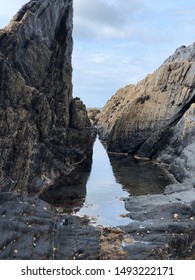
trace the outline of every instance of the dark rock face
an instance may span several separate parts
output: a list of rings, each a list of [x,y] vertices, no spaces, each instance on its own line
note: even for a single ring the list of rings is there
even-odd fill
[[[0,228],[1,232],[0,249],[0,259],[41,260],[79,259],[97,259],[99,255],[99,234],[98,230],[91,226],[88,226],[85,218],[81,219],[75,216],[61,216],[47,203],[39,199],[28,196],[23,196],[13,193],[4,193],[0,195]]]
[[[101,138],[107,143],[108,151],[115,152],[131,153],[141,157],[156,159],[167,162],[171,160],[179,161],[177,159],[185,149],[186,165],[190,160],[190,170],[192,165],[194,169],[181,175],[180,181],[189,173],[194,176],[194,170],[195,162],[189,158],[189,149],[194,155],[195,123],[195,109],[194,105],[195,101],[195,92],[194,88],[195,80],[194,72],[195,66],[194,54],[195,50],[195,44],[177,49],[175,53],[158,69],[136,85],[130,85],[118,91],[104,107],[99,119],[99,127]]]
[[[0,134],[0,152],[1,156],[0,171],[0,192],[17,190],[22,193],[39,193],[49,186],[64,178],[69,174],[91,154],[93,140],[85,107],[80,100],[73,100],[72,95],[72,68],[71,64],[72,44],[72,21],[73,15],[72,0],[34,0],[25,5],[16,15],[7,27],[0,31]]]
[[[181,185],[171,185],[167,187],[165,193],[157,195],[133,197],[125,199],[126,208],[129,212],[129,216],[135,221],[127,226],[123,227],[124,231],[132,236],[134,240],[131,244],[126,246],[127,253],[129,259],[176,259],[183,254],[183,257],[187,251],[190,251],[193,245],[195,236],[195,213],[194,204],[195,202],[194,197],[195,189],[188,185],[185,184]]]

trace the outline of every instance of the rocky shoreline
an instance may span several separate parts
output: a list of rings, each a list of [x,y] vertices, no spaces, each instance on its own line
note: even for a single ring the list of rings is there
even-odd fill
[[[45,260],[69,259],[74,260],[87,259],[91,260],[108,259],[174,259],[189,258],[191,253],[194,254],[195,236],[195,95],[194,87],[195,81],[194,71],[195,67],[195,43],[188,47],[181,47],[158,69],[136,85],[130,85],[118,91],[105,106],[101,113],[97,110],[88,111],[80,99],[72,97],[72,67],[71,63],[72,45],[72,21],[73,17],[72,0],[33,0],[23,7],[4,30],[0,30],[0,117],[0,153],[1,157],[0,170],[0,259]],[[166,171],[174,178],[174,183],[167,186],[162,194],[131,196],[123,200],[131,222],[126,226],[120,226],[113,228],[95,227],[91,225],[88,217],[80,217],[59,212],[52,199],[66,200],[66,190],[78,187],[87,180],[86,174],[82,177],[82,171],[90,170],[92,161],[92,149],[97,129],[93,126],[98,126],[98,131],[102,140],[106,143],[108,152],[125,154],[154,161],[167,167]],[[89,116],[93,120],[90,125]],[[82,189],[85,196],[86,188]]]
[[[98,122],[100,137],[107,147],[108,152],[130,155],[132,155],[138,159],[151,160],[157,163],[161,166],[166,166],[166,170],[174,179],[175,183],[166,187],[165,192],[159,195],[154,195],[131,197],[125,200],[125,206],[129,213],[129,217],[135,221],[122,229],[133,236],[134,242],[130,245],[126,246],[127,254],[129,259],[151,259],[156,258],[162,259],[176,258],[193,249],[194,243],[194,234],[195,226],[194,222],[195,188],[195,95],[194,86],[195,80],[194,71],[195,63],[194,59],[195,47],[194,43],[187,47],[183,46],[177,49],[174,54],[167,59],[158,69],[136,85],[129,85],[124,88],[119,90],[107,103],[100,114]]]
[[[161,195],[154,195],[125,198],[125,206],[129,212],[128,216],[132,219],[128,226],[121,226],[113,228],[95,227],[89,224],[89,217],[82,217],[60,214],[52,207],[47,203],[37,198],[29,196],[24,196],[14,193],[4,193],[0,195],[0,226],[1,232],[0,255],[0,259],[45,260],[55,260],[64,259],[75,260],[88,259],[99,260],[124,259],[129,260],[164,259],[185,259],[187,256],[193,258],[193,254],[195,231],[195,202],[193,199],[195,189],[190,187],[186,190],[186,185],[181,185],[179,189],[172,186],[167,187],[165,193]]]

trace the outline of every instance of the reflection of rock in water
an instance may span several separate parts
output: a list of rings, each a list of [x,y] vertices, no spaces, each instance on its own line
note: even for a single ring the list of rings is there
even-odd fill
[[[91,156],[87,161],[85,168],[79,168],[75,170],[74,174],[71,173],[71,175],[69,178],[68,175],[66,181],[62,181],[43,192],[40,196],[40,198],[46,201],[59,209],[57,210],[61,212],[71,213],[79,211],[80,209],[83,205],[85,201],[86,195],[86,184],[91,171],[92,160]]]
[[[139,161],[131,157],[127,157],[123,156],[109,154],[110,161],[113,169],[113,172],[116,178],[116,181],[122,185],[124,190],[129,192],[130,194],[135,196],[137,195],[158,194],[163,192],[164,187],[173,182],[164,170],[157,165],[151,162],[147,161]]]

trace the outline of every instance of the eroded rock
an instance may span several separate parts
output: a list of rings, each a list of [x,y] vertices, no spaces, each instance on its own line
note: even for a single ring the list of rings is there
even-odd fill
[[[88,116],[90,120],[92,125],[97,126],[99,118],[99,116],[101,112],[102,111],[96,108],[91,108],[87,110]]]
[[[188,185],[176,185],[168,186],[164,194],[134,197],[125,199],[125,204],[126,208],[129,212],[129,217],[135,221],[126,226],[122,227],[124,231],[132,236],[135,241],[130,244],[125,246],[127,253],[129,259],[176,259],[187,253],[192,247],[194,243],[195,233],[195,213],[194,205],[195,201],[194,199],[195,189]]]
[[[4,193],[0,195],[0,232],[1,236],[0,245],[0,259],[41,260],[78,259],[97,259],[99,255],[99,231],[93,227],[88,225],[87,220],[76,217],[77,216],[60,215],[47,203],[37,198],[29,196],[24,196],[14,193]]]
[[[90,128],[85,106],[72,98],[72,67],[71,63],[72,47],[72,21],[73,15],[72,0],[35,0],[28,3],[20,10],[5,29],[0,31],[0,139],[0,153],[1,157],[0,170],[0,192],[17,191],[23,193],[40,193],[48,187],[67,177],[78,165],[83,163],[92,152],[93,137]]]
[[[118,91],[104,107],[99,119],[99,129],[101,137],[107,144],[108,151],[124,153],[135,154],[139,157],[156,159],[167,162],[169,158],[176,162],[178,157],[183,153],[186,161],[186,165],[189,164],[190,173],[194,176],[194,162],[189,157],[188,151],[193,149],[194,154],[195,125],[194,112],[195,94],[194,88],[195,80],[194,72],[195,68],[194,54],[195,48],[194,44],[190,45],[192,46],[179,48],[165,63],[152,74],[150,74],[143,80],[136,85],[130,85]],[[188,172],[182,171],[186,174],[181,175],[181,180]],[[176,170],[174,173],[178,178],[177,174]]]

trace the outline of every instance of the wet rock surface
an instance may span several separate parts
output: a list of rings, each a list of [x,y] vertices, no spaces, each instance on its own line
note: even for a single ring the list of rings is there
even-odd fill
[[[126,209],[129,211],[129,216],[135,221],[122,229],[133,237],[134,241],[132,244],[125,246],[125,250],[127,250],[129,259],[176,259],[181,255],[190,251],[194,243],[195,233],[195,211],[194,207],[195,203],[195,189],[189,185],[187,189],[185,185],[177,187],[173,185],[167,187],[165,193],[161,195],[154,195],[134,197],[125,200]]]
[[[55,209],[51,207],[48,203],[36,198],[28,196],[24,196],[13,193],[0,194],[0,228],[1,232],[0,249],[0,259],[9,259],[34,260],[38,259],[42,260],[77,259],[97,259],[99,256],[99,234],[98,230],[91,226],[88,226],[88,221],[75,216],[63,216],[57,213]]]
[[[116,228],[106,228],[89,226],[87,217],[80,218],[76,216],[62,215],[47,203],[37,198],[28,196],[24,196],[14,193],[5,193],[0,195],[0,227],[1,231],[0,254],[0,259],[20,259],[25,260],[48,259],[52,260],[65,259],[128,259],[178,259],[186,256],[190,257],[190,252],[194,244],[195,224],[195,200],[193,200],[195,189],[189,187],[187,192],[181,189],[173,192],[173,187],[168,187],[165,195],[157,195],[132,197],[125,200],[126,207],[129,212],[129,216],[134,220],[129,225]]]

